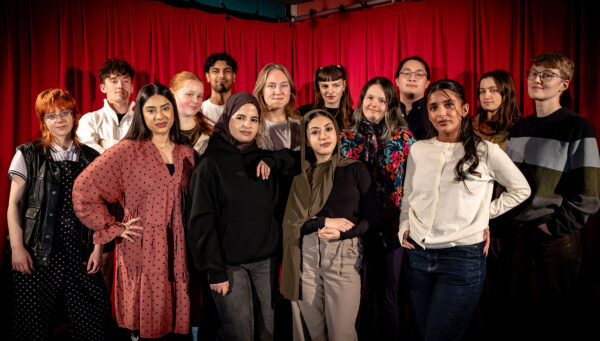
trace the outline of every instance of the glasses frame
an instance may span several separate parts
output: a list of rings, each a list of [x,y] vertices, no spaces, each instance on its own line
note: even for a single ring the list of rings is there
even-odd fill
[[[408,71],[400,71],[399,73],[400,77],[407,79],[409,79],[414,76],[415,79],[419,80],[423,79],[427,77],[427,75],[425,72],[421,72],[415,71],[416,72]]]
[[[42,118],[46,121],[52,122],[56,121],[59,117],[61,118],[65,118],[68,116],[73,114],[73,110],[61,110],[58,114],[54,113],[45,114]]]
[[[531,81],[533,81],[537,78],[539,77],[541,82],[542,82],[546,83],[550,81],[554,78],[557,77],[564,80],[565,78],[560,75],[550,71],[545,71],[539,72],[528,69],[530,70],[526,70],[527,79]]]

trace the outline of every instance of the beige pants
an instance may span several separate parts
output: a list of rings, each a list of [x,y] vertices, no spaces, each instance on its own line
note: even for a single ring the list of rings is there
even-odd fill
[[[348,341],[357,340],[355,325],[359,307],[361,286],[360,271],[362,264],[362,247],[359,238],[327,242],[319,239],[316,232],[303,237],[302,251],[301,298],[298,302],[292,302],[293,328],[294,341],[301,341],[309,338],[314,341],[329,340],[335,341],[339,340]]]

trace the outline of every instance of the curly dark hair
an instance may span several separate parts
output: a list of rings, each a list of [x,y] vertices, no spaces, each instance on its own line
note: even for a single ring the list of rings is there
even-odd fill
[[[126,61],[114,58],[108,58],[99,70],[99,78],[100,84],[103,84],[105,79],[109,77],[112,74],[116,74],[125,76],[129,76],[133,80],[134,75],[135,71],[134,70],[129,63],[126,62]]]
[[[219,53],[215,53],[210,55],[205,62],[204,67],[204,73],[209,73],[210,69],[216,62],[220,60],[224,61],[228,64],[227,65],[231,67],[233,72],[236,73],[237,71],[237,63],[233,57],[227,53],[225,52],[221,52]]]

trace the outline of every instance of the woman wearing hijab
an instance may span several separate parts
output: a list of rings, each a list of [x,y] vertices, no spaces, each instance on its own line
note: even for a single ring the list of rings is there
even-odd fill
[[[188,334],[190,304],[188,294],[188,276],[182,210],[191,172],[194,166],[195,151],[181,138],[176,102],[170,90],[162,84],[155,83],[144,86],[138,93],[132,125],[123,141],[112,147],[90,164],[78,177],[73,188],[73,206],[78,217],[85,225],[94,230],[94,242],[106,243],[116,238],[115,260],[114,307],[116,319],[119,325],[132,331],[132,337],[158,338],[172,332],[182,334]],[[123,222],[116,221],[107,209],[107,203],[118,203],[125,209]]]
[[[254,340],[255,335],[261,340],[272,340],[274,324],[273,307],[273,276],[276,252],[280,241],[280,227],[274,217],[278,187],[278,177],[258,177],[259,169],[268,166],[273,171],[293,166],[293,159],[286,153],[278,152],[282,158],[272,156],[257,147],[256,140],[260,119],[260,106],[255,97],[247,93],[240,92],[233,95],[227,101],[223,114],[215,126],[206,151],[192,175],[187,205],[187,240],[191,256],[197,270],[207,272],[211,290],[221,321],[220,340]]]
[[[335,119],[326,111],[318,109],[305,114],[301,126],[302,138],[301,151],[302,173],[294,178],[284,218],[283,259],[281,293],[292,302],[294,340],[357,340],[355,324],[360,302],[362,251],[360,236],[377,223],[379,215],[370,176],[364,164],[358,161],[341,157],[339,153],[339,132]],[[308,330],[309,335],[304,335],[303,330]]]

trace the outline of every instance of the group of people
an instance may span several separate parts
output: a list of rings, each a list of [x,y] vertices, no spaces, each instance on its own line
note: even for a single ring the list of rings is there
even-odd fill
[[[55,308],[64,301],[69,331],[76,340],[108,340],[114,337],[113,319],[135,339],[190,333],[202,340],[201,319],[207,318],[210,299],[220,317],[219,340],[273,340],[278,292],[290,302],[293,340],[357,340],[361,329],[374,339],[399,340],[405,335],[404,306],[409,306],[418,340],[458,340],[463,337],[484,288],[487,252],[502,242],[507,288],[491,287],[501,309],[511,309],[515,323],[525,323],[528,309],[515,308],[528,300],[529,277],[534,268],[543,306],[536,312],[545,318],[544,337],[563,332],[581,266],[581,229],[589,216],[600,208],[600,159],[593,125],[560,105],[561,95],[567,90],[575,68],[572,61],[561,53],[546,52],[533,59],[527,74],[528,95],[535,101],[535,114],[523,118],[516,101],[514,85],[509,72],[498,70],[482,74],[478,86],[479,105],[472,118],[463,86],[449,78],[432,82],[428,62],[414,55],[399,62],[394,81],[378,76],[365,83],[355,109],[349,92],[347,72],[341,64],[318,67],[313,78],[314,103],[296,107],[297,89],[285,65],[269,63],[259,72],[253,94],[231,91],[239,65],[225,52],[211,55],[205,62],[204,75],[212,90],[206,101],[201,78],[187,70],[174,75],[168,87],[159,83],[145,85],[130,104],[134,69],[124,60],[110,59],[99,70],[100,90],[107,96],[101,109],[82,116],[72,95],[61,88],[42,91],[34,104],[43,139],[19,146],[8,171],[11,187],[7,214],[12,262],[14,340],[48,339]]]

